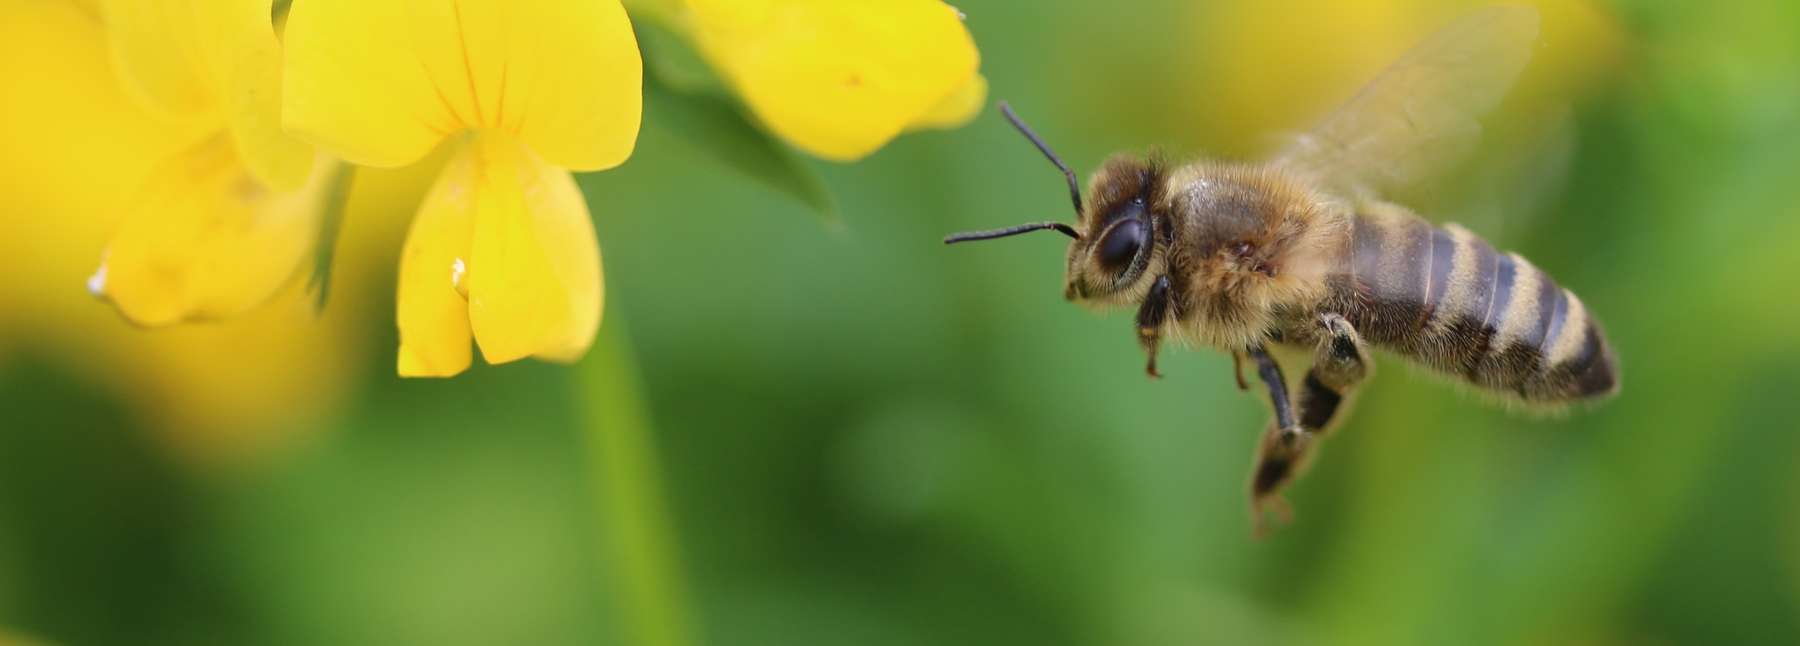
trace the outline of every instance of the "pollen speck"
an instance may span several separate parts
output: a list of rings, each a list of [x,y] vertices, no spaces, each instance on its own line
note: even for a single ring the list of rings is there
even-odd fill
[[[107,266],[104,257],[98,269],[86,280],[86,287],[92,296],[99,298],[104,298],[104,294],[107,275]]]
[[[464,280],[467,273],[467,267],[465,261],[459,257],[453,260],[451,271],[451,280],[453,288],[464,298],[468,299],[468,288]]]

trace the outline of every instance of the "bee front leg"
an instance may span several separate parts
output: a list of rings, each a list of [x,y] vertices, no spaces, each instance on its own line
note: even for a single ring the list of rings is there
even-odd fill
[[[1252,483],[1252,508],[1256,511],[1260,531],[1261,510],[1265,507],[1286,510],[1278,494],[1304,467],[1314,441],[1328,432],[1349,399],[1355,386],[1367,377],[1370,363],[1366,345],[1348,321],[1339,315],[1327,313],[1319,318],[1323,333],[1314,355],[1314,363],[1302,383],[1298,399],[1298,422],[1301,441],[1293,442],[1294,432],[1285,427],[1268,429],[1259,447]]]
[[[1157,369],[1157,356],[1161,340],[1161,327],[1169,315],[1171,285],[1167,275],[1156,278],[1136,315],[1136,329],[1139,342],[1147,354],[1146,374],[1154,379],[1162,377]]]

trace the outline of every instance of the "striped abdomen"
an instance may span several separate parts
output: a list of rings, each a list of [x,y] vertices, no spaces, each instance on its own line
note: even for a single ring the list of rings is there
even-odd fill
[[[1617,389],[1616,365],[1599,327],[1578,298],[1517,254],[1503,254],[1459,226],[1435,227],[1397,207],[1383,205],[1354,217],[1354,233],[1343,257],[1342,271],[1333,281],[1332,303],[1368,341],[1481,387],[1513,395],[1530,402],[1555,403],[1608,395]]]

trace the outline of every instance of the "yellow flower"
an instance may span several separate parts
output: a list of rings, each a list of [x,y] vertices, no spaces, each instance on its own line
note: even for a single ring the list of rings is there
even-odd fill
[[[750,111],[774,133],[811,154],[837,161],[852,161],[866,156],[907,130],[954,127],[968,121],[979,111],[986,94],[986,80],[978,74],[979,54],[958,10],[937,0],[671,0],[655,9],[685,31],[698,50],[743,99]]]
[[[416,214],[401,258],[397,320],[401,336],[397,370],[404,376],[453,376],[471,365],[471,336],[489,364],[532,356],[565,362],[580,357],[591,344],[601,316],[602,290],[599,252],[586,205],[568,170],[601,170],[623,163],[634,147],[641,114],[641,63],[631,26],[617,1],[481,0],[410,2],[403,0],[295,0],[287,22],[282,121],[288,131],[354,163],[383,167],[410,164],[448,139],[456,150]]]
[[[148,174],[193,143],[197,134],[151,112],[116,80],[100,10],[85,11],[72,2],[0,0],[0,76],[8,80],[0,107],[0,213],[0,275],[22,278],[0,282],[0,365],[22,354],[116,397],[166,452],[189,463],[220,466],[267,456],[325,429],[371,352],[365,331],[375,322],[371,310],[385,298],[353,286],[382,274],[406,224],[387,214],[416,201],[431,178],[423,173],[367,172],[359,174],[346,215],[335,274],[341,279],[330,306],[317,315],[295,280],[268,305],[221,322],[145,330],[126,325],[109,308],[97,307],[80,286],[93,269],[94,256],[122,220],[143,213],[131,207]]]
[[[109,298],[123,315],[140,324],[153,325],[234,315],[266,300],[293,277],[313,250],[332,165],[308,146],[279,132],[280,49],[270,19],[270,0],[201,1],[197,0],[110,0],[100,5],[116,73],[125,89],[185,146],[158,164],[129,204],[89,285],[94,294]]]
[[[1428,0],[1373,0],[1351,3],[1322,0],[1300,0],[1277,12],[1260,2],[1195,3],[1177,18],[1194,26],[1175,66],[1178,77],[1154,84],[1172,109],[1166,118],[1170,128],[1213,130],[1205,137],[1214,153],[1249,156],[1264,153],[1271,143],[1266,134],[1306,128],[1361,87],[1422,38],[1471,10],[1469,3]],[[1533,97],[1568,97],[1592,86],[1614,68],[1624,46],[1622,31],[1600,2],[1525,0],[1540,11],[1542,32],[1531,61],[1506,100],[1512,110],[1529,105]],[[1507,116],[1500,112],[1484,119],[1490,126]],[[1280,65],[1246,65],[1244,61],[1279,61]],[[1482,146],[1501,146],[1515,143],[1489,139]],[[1065,65],[1080,66],[1082,61],[1069,60]]]

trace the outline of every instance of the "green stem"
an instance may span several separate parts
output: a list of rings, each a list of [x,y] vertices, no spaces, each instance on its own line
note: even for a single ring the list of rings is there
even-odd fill
[[[578,366],[577,395],[581,407],[609,571],[614,573],[621,612],[629,643],[650,646],[686,646],[694,642],[671,520],[667,510],[651,427],[626,331],[615,307],[611,309],[590,355]]]
[[[322,314],[327,302],[336,247],[354,178],[356,167],[348,163],[334,162],[334,167],[326,172],[333,173],[323,205],[315,242],[314,267],[306,288],[315,294],[314,306],[315,314]]]

